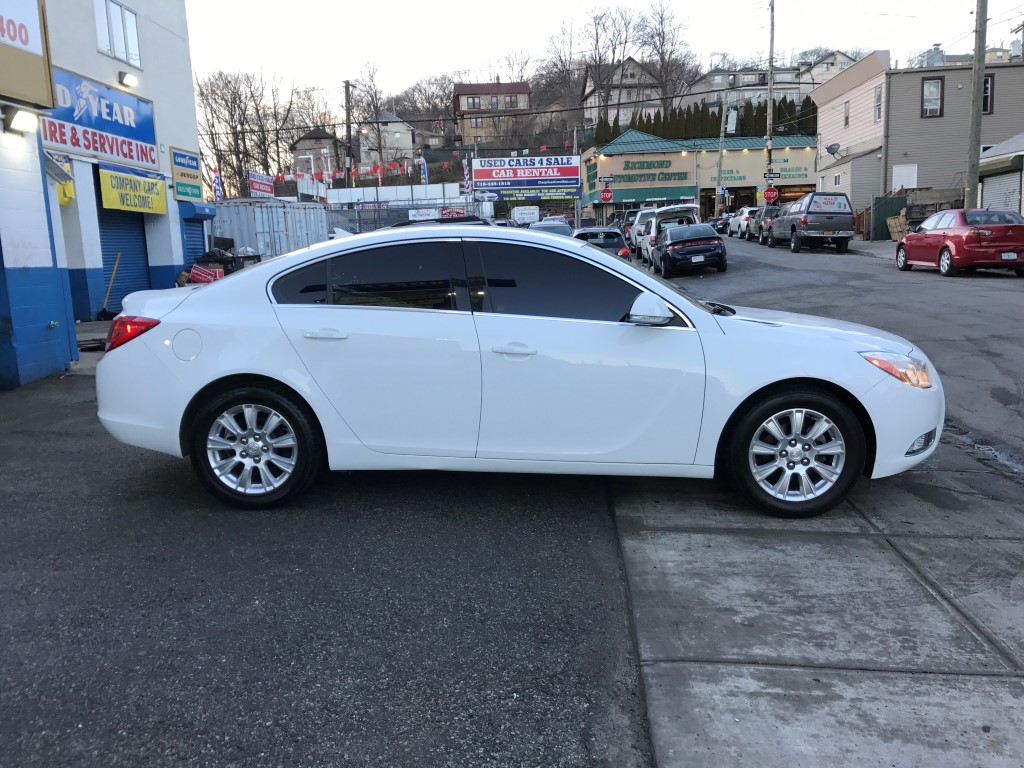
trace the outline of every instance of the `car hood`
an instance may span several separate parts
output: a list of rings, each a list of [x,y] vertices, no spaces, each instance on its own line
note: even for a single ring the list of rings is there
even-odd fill
[[[731,307],[736,311],[736,315],[715,315],[724,333],[740,332],[758,327],[768,332],[772,329],[786,329],[789,335],[802,333],[820,339],[824,336],[836,342],[855,347],[857,351],[889,351],[909,355],[915,348],[912,343],[901,337],[869,326],[817,316],[747,307]]]

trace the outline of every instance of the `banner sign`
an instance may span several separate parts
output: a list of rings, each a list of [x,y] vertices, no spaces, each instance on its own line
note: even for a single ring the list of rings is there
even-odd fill
[[[580,156],[528,156],[526,157],[474,158],[472,162],[472,176],[471,183],[473,191],[489,191],[497,194],[499,200],[513,201],[576,198],[581,197]]]
[[[162,174],[143,171],[100,161],[99,166],[101,197],[104,208],[153,214],[166,214],[166,184]]]
[[[420,208],[418,209],[410,209],[408,212],[409,221],[420,221],[440,218],[440,210],[437,208]]]
[[[170,147],[172,178],[175,199],[193,202],[202,202],[202,187],[200,165],[200,159],[198,154]]]
[[[56,105],[48,117],[40,117],[41,138],[44,146],[78,156],[88,156],[156,169],[159,165],[152,102],[57,68],[53,68],[53,79]]]
[[[0,44],[8,45],[38,56],[43,56],[43,51],[40,12],[38,0],[5,0],[0,15]]]
[[[463,217],[466,216],[466,209],[463,207],[443,207],[441,210],[441,218],[443,219]]]
[[[274,197],[274,181],[272,176],[260,173],[248,171],[248,184],[250,197],[265,197],[270,198]]]

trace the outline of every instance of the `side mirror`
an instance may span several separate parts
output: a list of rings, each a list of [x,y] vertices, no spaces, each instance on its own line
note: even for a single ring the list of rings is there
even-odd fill
[[[666,325],[672,321],[673,316],[666,302],[656,295],[648,292],[642,292],[634,301],[628,316],[628,322],[639,325],[646,325],[657,326]]]
[[[914,233],[916,233],[920,231],[920,227],[918,226],[911,226],[913,227],[909,227],[908,231]]]

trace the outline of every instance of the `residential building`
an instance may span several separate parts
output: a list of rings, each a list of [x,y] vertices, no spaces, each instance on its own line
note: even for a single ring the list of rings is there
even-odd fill
[[[375,120],[366,121],[358,125],[358,158],[361,168],[378,164],[386,167],[392,164],[399,165],[412,162],[417,144],[416,130],[392,112],[382,110]]]
[[[854,65],[857,60],[840,51],[834,51],[812,62],[803,62],[798,65],[797,79],[801,84],[802,96]]]
[[[531,90],[528,81],[504,83],[458,83],[454,85],[453,98],[454,113],[458,129],[456,140],[465,145],[497,143],[503,146],[519,145],[532,133],[533,119],[531,112]]]
[[[1022,185],[1024,178],[1024,133],[1019,133],[1013,137],[992,147],[983,153],[980,160],[981,206],[1020,212],[1024,216],[1024,199],[1022,199]]]
[[[293,142],[289,148],[293,156],[292,168],[294,172],[315,176],[318,172],[324,180],[332,177],[336,171],[345,171],[346,143],[324,128],[313,128]]]
[[[744,67],[735,69],[725,68],[714,68],[692,84],[687,94],[682,98],[683,103],[716,104],[723,92],[729,91],[731,103],[743,104],[748,101],[755,105],[767,100],[768,69],[759,67]],[[802,100],[806,89],[799,79],[800,69],[795,67],[776,67],[773,72],[773,99],[780,100],[787,97],[799,104]]]
[[[0,99],[9,103],[4,112],[35,109],[39,117],[37,133],[29,135],[7,130],[0,136],[0,257],[3,261],[0,294],[0,314],[12,318],[0,335],[0,386],[10,387],[66,368],[77,356],[74,321],[95,319],[100,310],[119,312],[123,297],[136,290],[172,287],[181,269],[206,250],[207,221],[216,211],[203,203],[194,95],[184,0],[63,0],[45,19],[35,14],[36,3],[18,5],[33,10],[26,22],[28,45],[15,46],[7,36],[0,44]],[[40,98],[40,76],[53,100]]]
[[[620,62],[599,67],[587,67],[581,97],[585,126],[595,125],[603,112],[607,109],[607,119],[611,125],[617,117],[623,128],[629,123],[634,114],[653,116],[657,110],[662,109],[661,91],[652,72],[632,57],[627,57]]]

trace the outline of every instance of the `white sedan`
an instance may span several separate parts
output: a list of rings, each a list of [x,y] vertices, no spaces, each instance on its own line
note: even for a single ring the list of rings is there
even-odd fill
[[[774,516],[804,517],[822,513],[842,501],[861,474],[877,479],[909,469],[934,452],[943,425],[944,397],[938,375],[924,354],[908,340],[864,326],[796,314],[740,308],[705,301],[583,241],[524,230],[454,225],[388,229],[324,243],[247,268],[211,284],[131,294],[111,327],[107,350],[97,369],[98,415],[105,428],[121,442],[190,458],[199,479],[219,499],[248,509],[281,505],[311,483],[324,465],[335,470],[417,469],[710,478],[725,473],[748,500]]]

